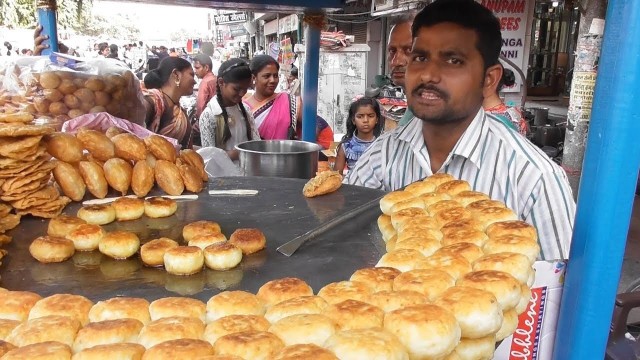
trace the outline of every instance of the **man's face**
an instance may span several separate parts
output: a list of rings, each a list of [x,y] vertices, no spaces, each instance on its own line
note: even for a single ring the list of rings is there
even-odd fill
[[[395,85],[403,87],[405,86],[405,74],[412,46],[411,23],[402,23],[394,26],[390,34],[389,38],[387,59],[389,64],[390,76]]]
[[[193,66],[194,68],[195,74],[199,79],[203,79],[208,72],[208,67],[204,66],[200,63],[197,61],[195,61]]]
[[[409,107],[417,117],[428,123],[439,125],[461,122],[472,118],[480,108],[483,100],[483,90],[485,75],[483,58],[476,46],[477,36],[474,30],[464,28],[452,23],[443,23],[428,27],[424,27],[420,29],[414,41],[406,77],[406,90]]]
[[[110,50],[109,47],[107,47],[102,50],[102,55],[104,56],[108,56],[110,54]]]

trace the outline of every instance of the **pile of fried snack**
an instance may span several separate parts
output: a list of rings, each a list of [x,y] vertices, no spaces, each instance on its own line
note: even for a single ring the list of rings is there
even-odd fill
[[[204,161],[197,152],[189,149],[183,150],[178,154],[172,144],[162,136],[152,135],[143,140],[132,134],[113,126],[104,133],[96,130],[80,129],[76,134],[64,133],[52,133],[45,138],[47,151],[57,159],[53,173],[56,181],[65,195],[75,201],[81,201],[87,190],[96,198],[105,198],[110,187],[124,195],[131,189],[136,196],[145,197],[156,184],[168,195],[181,195],[185,189],[196,193],[201,191],[208,177],[204,169]]]
[[[53,120],[60,124],[66,121],[88,113],[108,112],[114,116],[124,119],[132,119],[136,114],[139,90],[133,74],[129,71],[122,71],[118,74],[102,75],[96,75],[70,71],[46,71],[34,74],[28,67],[9,66],[0,71],[0,85],[7,75],[11,78],[13,92],[6,88],[0,89],[0,113],[9,114],[19,112],[26,112],[40,119]]]
[[[383,213],[378,222],[388,248],[376,267],[357,270],[348,280],[329,284],[316,292],[300,278],[286,278],[269,281],[254,294],[243,291],[223,291],[204,302],[188,298],[165,298],[150,302],[136,298],[114,298],[94,303],[82,296],[61,294],[43,298],[30,292],[0,291],[0,323],[2,359],[25,359],[48,354],[47,359],[241,359],[250,360],[273,359],[399,359],[491,359],[497,342],[511,335],[516,329],[519,315],[527,307],[534,278],[532,265],[539,253],[535,229],[520,220],[500,202],[489,200],[485,194],[469,191],[469,184],[446,175],[434,175],[405,189],[387,194],[380,203]]]
[[[140,239],[135,233],[127,231],[115,231],[107,232],[102,226],[117,220],[122,221],[137,220],[144,215],[149,218],[157,219],[171,216],[177,211],[177,204],[175,200],[161,197],[152,197],[145,200],[134,197],[122,197],[109,204],[91,205],[80,208],[76,217],[64,215],[51,219],[48,225],[47,235],[38,237],[30,244],[29,251],[34,258],[43,263],[56,263],[68,260],[78,251],[97,251],[115,260],[126,260],[138,254],[145,265],[152,267],[163,267],[168,273],[176,275],[191,275],[201,272],[205,266],[213,270],[224,271],[235,267],[242,261],[243,255],[249,255],[264,249],[266,245],[266,238],[259,229],[236,229],[227,240],[218,223],[204,220],[191,223],[183,227],[182,232],[183,245],[179,244],[180,239],[172,239],[164,237],[155,239]]]
[[[32,125],[32,115],[22,113],[0,114],[0,245],[8,242],[12,239],[3,233],[18,226],[21,216],[29,214],[40,217],[49,218],[59,215],[65,206],[70,202],[69,198],[60,195],[59,191],[50,183],[51,172],[54,166],[44,144],[44,137],[53,132],[53,128],[46,126]]]

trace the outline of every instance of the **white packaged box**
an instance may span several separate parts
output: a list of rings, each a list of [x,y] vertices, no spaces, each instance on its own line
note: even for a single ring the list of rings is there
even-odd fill
[[[552,357],[564,281],[566,266],[566,261],[557,261],[551,262],[539,261],[534,264],[536,272],[535,282],[532,288],[532,297],[526,311],[520,315],[518,328],[512,336],[505,339],[496,350],[493,360],[548,360]]]

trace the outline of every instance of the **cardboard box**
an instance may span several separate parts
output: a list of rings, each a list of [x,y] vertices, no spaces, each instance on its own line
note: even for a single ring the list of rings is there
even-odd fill
[[[566,267],[566,261],[545,262],[539,261],[534,264],[536,275],[535,282],[532,288],[532,297],[526,311],[520,315],[518,328],[512,336],[504,340],[496,350],[493,360],[551,360],[555,338]]]

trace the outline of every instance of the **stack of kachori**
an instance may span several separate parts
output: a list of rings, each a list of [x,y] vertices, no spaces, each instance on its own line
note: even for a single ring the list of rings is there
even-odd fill
[[[464,359],[491,359],[496,342],[510,336],[517,327],[518,315],[524,311],[530,298],[530,288],[533,284],[535,275],[532,265],[539,256],[540,249],[535,228],[525,222],[517,220],[517,216],[501,202],[492,200],[485,194],[471,190],[469,184],[445,174],[437,174],[422,181],[409,185],[404,190],[391,192],[383,197],[379,205],[383,213],[377,220],[388,251],[378,262],[378,266],[395,268],[402,273],[393,279],[393,291],[404,291],[423,295],[430,302],[451,314],[461,329],[454,344],[435,357],[456,353],[454,357]],[[383,307],[391,306],[389,291],[369,296],[371,302]],[[410,356],[426,356],[430,358],[435,354],[413,355],[411,343],[400,335],[412,324],[403,324],[394,331],[408,348]],[[448,343],[441,339],[441,344]]]
[[[204,161],[198,153],[192,150],[183,150],[178,153],[173,145],[162,136],[152,135],[144,139],[116,127],[108,129],[105,133],[99,131],[82,128],[75,134],[65,133],[53,133],[45,137],[47,151],[58,160],[53,173],[56,181],[64,194],[74,201],[81,201],[87,191],[97,198],[106,198],[109,187],[125,196],[130,190],[138,197],[144,197],[152,190],[155,184],[169,195],[180,195],[185,190],[196,193],[201,192],[208,177],[204,169]]]

